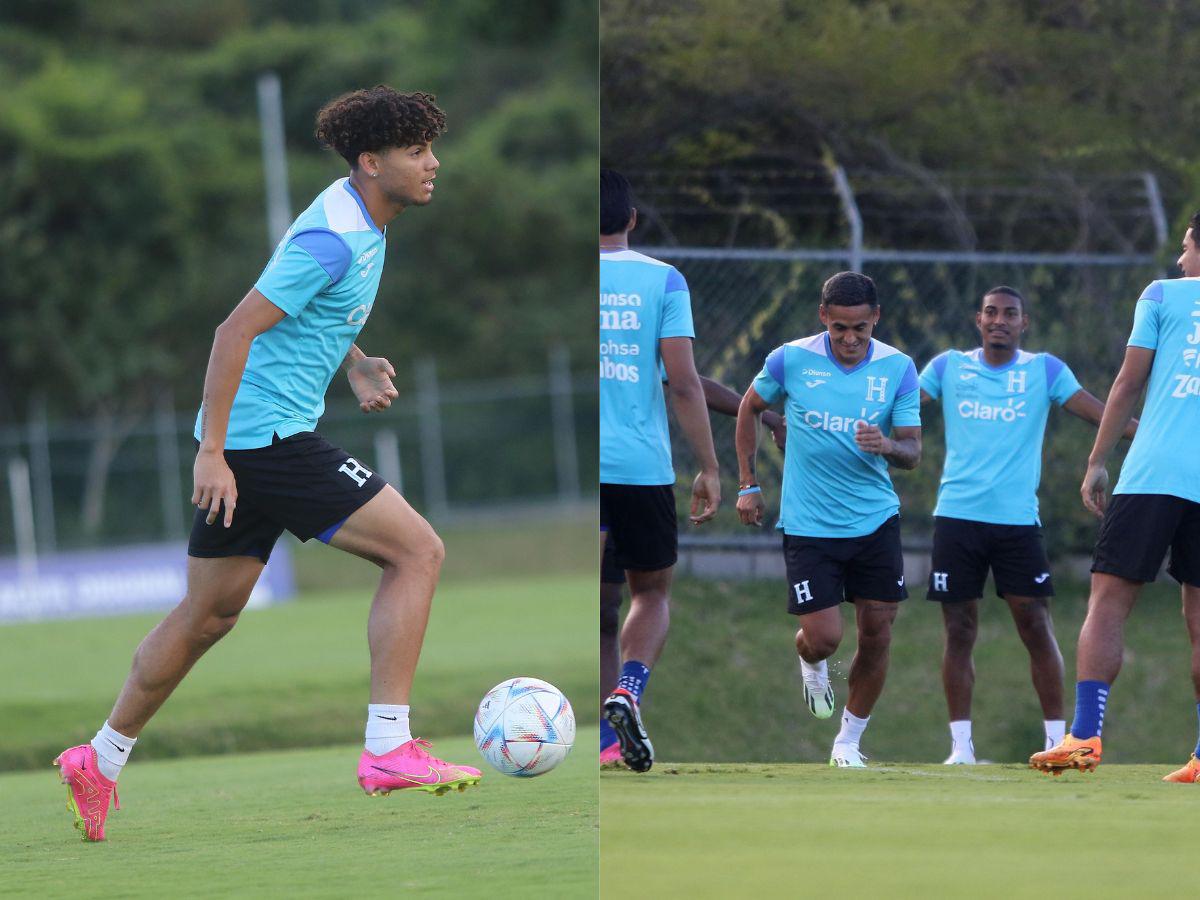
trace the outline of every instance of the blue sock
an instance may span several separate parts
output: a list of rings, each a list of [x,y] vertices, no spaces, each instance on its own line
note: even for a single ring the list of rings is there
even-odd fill
[[[617,737],[607,719],[602,717],[600,723],[600,748],[601,750],[617,742]]]
[[[642,663],[631,659],[623,664],[617,687],[622,688],[630,692],[639,704],[650,674],[650,669]]]
[[[1195,751],[1195,755],[1200,759],[1200,740],[1198,740],[1197,746]],[[1197,702],[1197,709],[1198,719],[1200,719],[1200,702]]]
[[[1078,681],[1076,691],[1076,706],[1074,719],[1071,728],[1071,735],[1077,739],[1083,740],[1100,736],[1110,686],[1100,680]]]

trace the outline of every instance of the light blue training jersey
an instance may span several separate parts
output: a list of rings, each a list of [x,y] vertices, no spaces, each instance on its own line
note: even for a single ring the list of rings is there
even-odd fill
[[[1136,304],[1133,328],[1127,344],[1155,351],[1146,397],[1136,436],[1124,462],[1114,494],[1165,494],[1200,503],[1200,455],[1195,447],[1200,436],[1200,278],[1183,278],[1151,282]]]
[[[1069,367],[1054,355],[1018,350],[1010,364],[993,369],[984,359],[982,347],[969,351],[948,350],[934,358],[920,373],[920,387],[933,398],[941,400],[944,411],[946,454],[934,515],[1002,525],[1038,525],[1038,499],[1044,431],[1051,402],[1062,405],[1082,388]]]
[[[662,369],[659,341],[664,338],[694,336],[689,293],[685,279],[673,266],[631,250],[603,251],[600,256],[600,483],[642,485],[673,484],[675,480],[663,387],[666,372]]]
[[[331,380],[372,311],[385,258],[385,235],[375,226],[360,196],[345,177],[327,187],[288,229],[254,287],[288,315],[252,342],[246,367],[230,413],[225,449],[252,449],[270,445],[274,434],[282,438],[314,429],[324,410],[324,396]],[[195,425],[196,440],[201,438],[202,408]]]
[[[844,369],[834,358],[826,331],[778,347],[769,354],[752,386],[768,404],[785,397],[787,436],[779,529],[792,536],[846,538],[870,534],[899,511],[899,500],[893,488],[884,457],[859,451],[854,439],[858,420],[878,426],[886,437],[894,426],[920,426],[918,378],[913,361],[894,347],[872,339],[865,359],[852,369]]]

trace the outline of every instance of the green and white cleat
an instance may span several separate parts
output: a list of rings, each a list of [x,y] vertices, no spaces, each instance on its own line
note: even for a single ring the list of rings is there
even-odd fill
[[[829,719],[837,708],[833,688],[829,679],[827,662],[823,660],[816,664],[810,664],[800,657],[800,661],[804,698],[809,710],[817,719]]]
[[[832,751],[829,766],[837,768],[850,768],[863,769],[867,768],[866,762],[867,758],[860,751],[857,746],[846,744],[835,744]]]

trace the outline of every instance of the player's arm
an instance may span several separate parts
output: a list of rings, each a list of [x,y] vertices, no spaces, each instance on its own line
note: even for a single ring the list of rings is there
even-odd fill
[[[668,337],[659,340],[660,352],[667,376],[669,394],[676,417],[688,443],[702,467],[694,482],[691,509],[691,521],[695,524],[706,522],[714,516],[720,504],[720,488],[718,467],[702,385],[695,368],[691,337]]]
[[[915,469],[920,460],[922,447],[920,426],[897,426],[893,428],[891,436],[884,436],[877,425],[869,425],[861,421],[855,433],[855,441],[858,448],[864,452],[882,456],[893,466],[903,469]]]
[[[191,501],[196,507],[209,509],[206,521],[210,525],[215,522],[221,503],[225,504],[224,527],[231,526],[237,495],[235,479],[224,458],[224,448],[232,405],[243,375],[251,344],[256,337],[278,324],[286,313],[255,289],[251,290],[216,330],[205,379],[200,427],[201,439],[194,467],[194,489]]]
[[[353,343],[342,362],[342,369],[346,372],[353,391],[359,403],[361,411],[365,413],[382,410],[390,407],[392,401],[399,396],[391,379],[395,377],[395,370],[387,359],[382,357],[368,357]]]
[[[1102,420],[1105,404],[1085,389],[1079,389],[1063,405],[1064,410],[1093,425],[1099,426]],[[1138,418],[1131,418],[1120,435],[1131,440],[1135,435],[1138,424]]]
[[[923,387],[920,391],[920,404],[923,408],[928,403],[934,401],[935,398],[929,394]]]
[[[737,417],[742,397],[733,390],[707,376],[699,376],[704,392],[706,405],[710,411],[733,417]],[[786,422],[783,416],[768,409],[762,413],[761,419],[763,426],[769,430],[777,447],[782,450],[786,444]]]
[[[747,390],[739,405],[735,430],[735,445],[739,470],[739,494],[736,506],[742,524],[761,526],[764,508],[761,488],[742,495],[741,490],[757,488],[756,470],[757,438],[760,417],[769,406],[752,385]]]
[[[1107,460],[1128,424],[1149,378],[1155,355],[1155,350],[1132,345],[1127,347],[1124,360],[1105,404],[1081,489],[1084,506],[1098,516],[1102,516],[1107,502],[1106,490],[1108,485]]]

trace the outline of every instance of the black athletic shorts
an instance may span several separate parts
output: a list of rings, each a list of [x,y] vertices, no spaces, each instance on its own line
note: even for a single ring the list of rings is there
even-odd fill
[[[1118,494],[1113,496],[1106,510],[1095,549],[1091,571],[1116,575],[1132,581],[1150,582],[1155,580],[1168,549],[1170,553],[1168,572],[1176,581],[1200,587],[1200,504],[1170,495],[1146,494]]]
[[[318,536],[327,541],[336,527],[383,489],[387,482],[316,432],[304,432],[282,439],[275,437],[270,446],[246,450],[226,450],[223,454],[236,479],[237,499],[231,527],[225,529],[223,507],[213,525],[206,524],[207,509],[196,509],[187,554],[203,558],[250,556],[267,561],[274,545],[285,528],[304,542]]]
[[[1037,525],[1003,525],[939,516],[935,518],[928,599],[943,602],[969,601],[982,598],[989,566],[994,578],[997,595],[1001,597],[1050,597],[1055,595],[1041,528]]]
[[[614,563],[622,569],[641,571],[655,571],[673,566],[677,560],[677,523],[673,485],[657,485],[649,486],[600,483],[600,528],[608,533],[606,540],[615,542]]]
[[[783,546],[788,583],[788,613],[795,615],[804,615],[858,599],[898,602],[908,597],[904,582],[904,566],[900,538],[899,515],[894,515],[870,535],[852,538],[825,538],[784,535]]]
[[[602,584],[613,584],[622,585],[626,582],[625,570],[616,563],[616,542],[610,531],[606,539],[601,561],[600,580]]]

